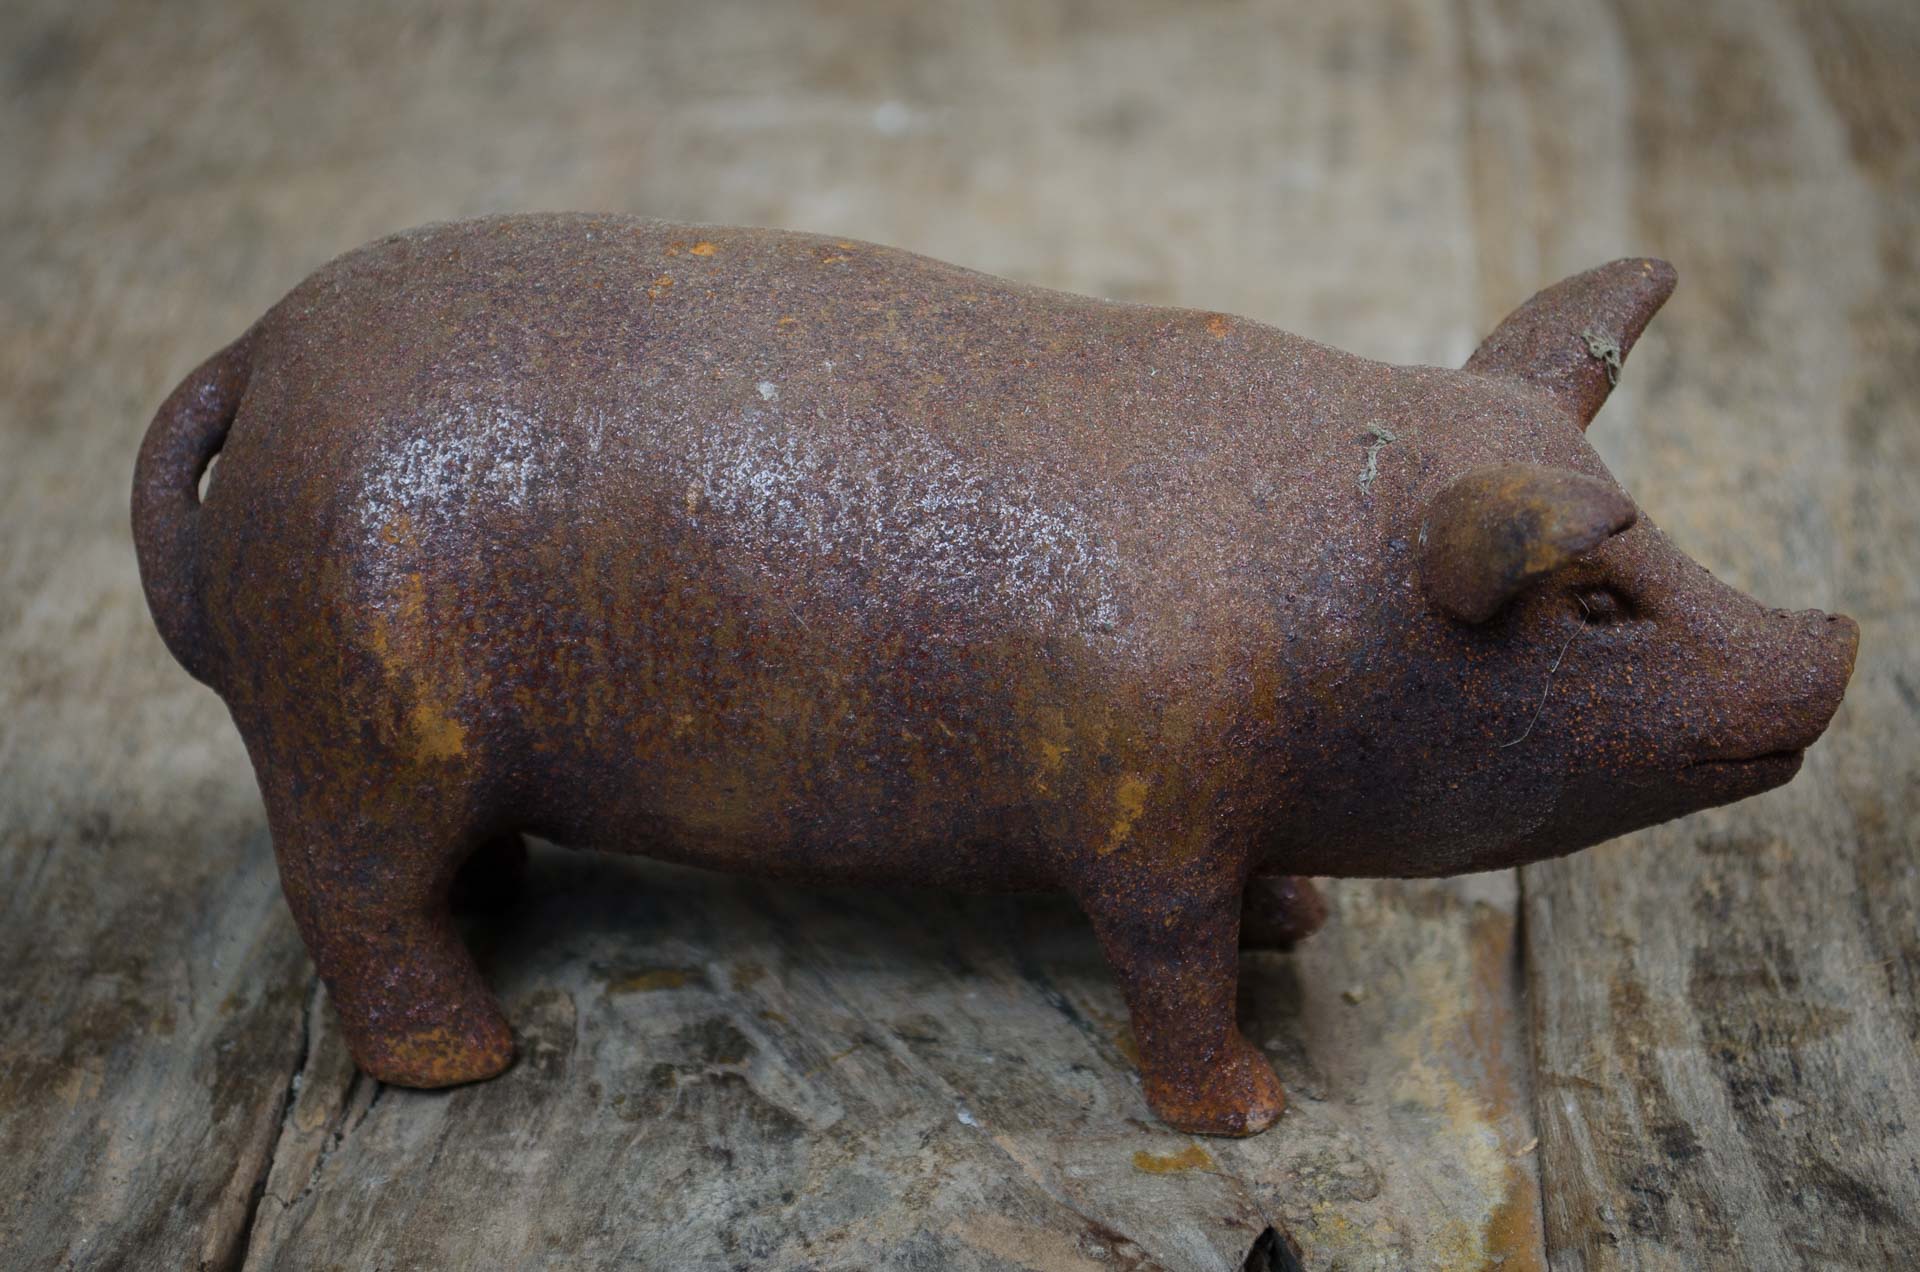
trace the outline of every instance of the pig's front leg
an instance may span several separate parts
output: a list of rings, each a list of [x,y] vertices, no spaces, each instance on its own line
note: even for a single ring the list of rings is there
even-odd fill
[[[1128,1001],[1146,1100],[1167,1125],[1191,1133],[1243,1136],[1263,1131],[1280,1117],[1287,1103],[1280,1083],[1263,1054],[1242,1036],[1235,1021],[1241,879],[1169,881],[1113,874],[1076,891]]]
[[[1240,921],[1240,944],[1243,949],[1267,949],[1288,950],[1321,927],[1329,916],[1326,902],[1310,879],[1301,876],[1268,875],[1252,877],[1247,883]]]

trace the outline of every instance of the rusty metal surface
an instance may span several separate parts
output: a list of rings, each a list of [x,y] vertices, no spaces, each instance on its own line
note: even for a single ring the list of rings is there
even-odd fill
[[[1765,610],[1682,556],[1620,494],[1581,434],[1673,278],[1658,262],[1623,261],[1564,282],[1514,313],[1463,371],[1383,366],[1224,314],[1118,305],[1031,289],[863,242],[615,218],[554,215],[425,227],[352,252],[316,274],[178,389],[151,427],[135,478],[134,527],[150,604],[171,650],[227,701],[259,775],[287,898],[362,1069],[384,1081],[434,1087],[492,1076],[512,1062],[512,1034],[447,917],[461,864],[512,869],[516,834],[774,877],[1066,891],[1084,908],[1127,995],[1148,1101],[1180,1129],[1242,1135],[1272,1124],[1285,1104],[1273,1071],[1233,1023],[1243,885],[1259,875],[1440,875],[1533,861],[1785,782],[1839,705],[1858,636],[1845,618]],[[1295,890],[1275,926],[1304,933],[1317,922],[1311,891]],[[1483,470],[1514,464],[1533,477],[1491,481]],[[217,451],[204,503],[195,483]]]

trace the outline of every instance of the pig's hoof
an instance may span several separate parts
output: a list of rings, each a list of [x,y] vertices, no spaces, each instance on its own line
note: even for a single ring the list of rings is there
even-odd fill
[[[489,1079],[509,1068],[515,1056],[510,1028],[496,1010],[469,1029],[437,1024],[401,1030],[362,1041],[350,1047],[359,1068],[369,1076],[388,1084],[417,1088],[438,1088]]]
[[[1150,1079],[1145,1083],[1147,1100],[1159,1118],[1175,1130],[1197,1134],[1244,1137],[1264,1131],[1280,1118],[1286,1107],[1286,1095],[1269,1062],[1261,1052],[1236,1033],[1225,1061],[1199,1072],[1191,1081],[1183,1082]]]
[[[1240,929],[1241,948],[1288,950],[1324,925],[1328,915],[1327,905],[1312,881],[1304,877],[1271,876],[1249,879],[1244,896]]]

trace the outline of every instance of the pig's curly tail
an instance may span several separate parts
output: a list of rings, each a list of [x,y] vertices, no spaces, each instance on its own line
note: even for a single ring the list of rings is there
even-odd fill
[[[207,633],[200,603],[198,521],[200,478],[227,438],[249,378],[251,332],[206,360],[174,389],[151,422],[136,460],[132,494],[132,529],[143,588],[153,616],[166,647],[191,675],[210,686],[218,658]]]

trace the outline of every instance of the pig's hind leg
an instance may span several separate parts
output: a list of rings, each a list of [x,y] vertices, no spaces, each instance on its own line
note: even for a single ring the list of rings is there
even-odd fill
[[[477,851],[491,855],[478,865],[511,865],[520,841],[474,832],[467,792],[421,773],[393,773],[365,783],[326,779],[296,794],[270,780],[262,782],[284,893],[310,955],[326,985],[353,1057],[362,1071],[383,1082],[412,1087],[441,1087],[493,1077],[511,1065],[514,1049],[510,1028],[453,922],[450,901],[456,874]],[[369,759],[366,773],[378,773],[379,763]]]
[[[1145,1096],[1153,1111],[1172,1128],[1192,1133],[1244,1136],[1266,1129],[1281,1116],[1286,1104],[1284,1092],[1266,1057],[1241,1034],[1235,1019],[1241,891],[1238,881],[1197,880],[1191,890],[1165,887],[1165,881],[1111,875],[1075,890],[1126,996],[1138,1052]]]

